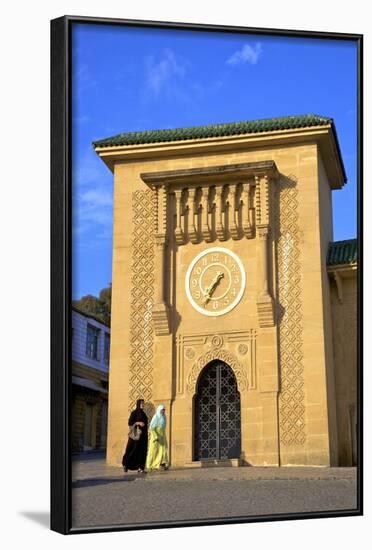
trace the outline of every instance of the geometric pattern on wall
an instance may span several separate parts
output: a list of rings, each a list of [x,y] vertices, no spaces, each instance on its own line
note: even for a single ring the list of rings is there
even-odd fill
[[[132,193],[133,230],[132,239],[132,260],[130,334],[130,367],[129,390],[129,410],[133,409],[137,399],[143,399],[148,402],[152,398],[153,376],[153,349],[154,333],[152,319],[152,312],[154,299],[154,194],[149,190],[139,190]]]
[[[279,214],[276,219],[279,223],[277,245],[278,269],[278,291],[279,303],[282,308],[282,315],[279,325],[279,349],[281,381],[279,399],[279,424],[281,444],[288,446],[293,445],[303,445],[306,439],[305,428],[304,383],[303,348],[303,324],[301,274],[300,251],[298,219],[298,206],[297,189],[285,183],[279,186],[280,196]]]

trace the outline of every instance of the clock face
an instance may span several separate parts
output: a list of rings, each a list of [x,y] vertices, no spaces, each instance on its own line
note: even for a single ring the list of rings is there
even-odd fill
[[[197,255],[191,263],[187,271],[185,283],[187,296],[192,306],[199,312],[208,316],[217,316],[222,315],[232,310],[239,302],[244,292],[246,279],[244,268],[240,259],[235,253],[223,248],[215,247],[204,251]]]

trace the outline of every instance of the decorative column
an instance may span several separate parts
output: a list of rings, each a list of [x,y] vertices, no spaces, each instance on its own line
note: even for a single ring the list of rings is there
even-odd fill
[[[165,260],[165,249],[167,244],[167,240],[165,236],[159,234],[155,236],[155,271],[156,275],[155,296],[155,305],[160,304],[165,304],[164,288]]]
[[[228,190],[227,195],[227,200],[229,208],[229,232],[231,237],[235,240],[239,238],[239,234],[235,219],[236,184],[226,186]]]
[[[182,230],[181,223],[181,217],[183,212],[182,209],[182,199],[183,189],[176,189],[175,191],[176,205],[176,218],[175,239],[177,244],[180,245],[184,244],[184,234]]]
[[[170,331],[169,326],[169,311],[165,299],[165,278],[164,276],[166,267],[165,263],[167,240],[164,235],[155,235],[155,303],[152,311],[155,333],[158,335],[169,334]]]
[[[274,326],[275,322],[274,309],[274,302],[269,289],[269,274],[268,247],[270,232],[269,186],[269,178],[265,175],[256,178],[256,210],[257,220],[258,242],[257,241],[258,251],[257,257],[259,262],[258,269],[258,273],[260,273],[259,292],[257,302],[257,308],[260,327],[267,327]]]
[[[236,223],[235,216],[235,208],[236,198],[237,186],[237,184],[229,185],[228,197],[229,207],[229,230],[231,237],[235,240],[239,239],[239,231]]]
[[[222,185],[216,185],[216,229],[217,237],[219,241],[226,241],[226,235],[225,228],[223,222],[223,195],[224,189]]]
[[[247,238],[252,238],[254,234],[253,225],[253,213],[254,209],[250,207],[250,197],[251,185],[248,181],[248,183],[243,183],[243,231]]]
[[[211,242],[212,240],[211,231],[209,227],[208,219],[209,203],[209,186],[203,186],[202,189],[202,233],[203,237],[206,242]]]
[[[266,226],[258,226],[258,238],[259,256],[259,260],[261,267],[260,293],[259,296],[264,297],[269,295],[268,278],[268,259],[267,254],[268,246],[269,230],[269,226],[265,225]]]
[[[152,310],[152,315],[155,333],[157,335],[169,334],[170,330],[169,325],[169,309],[166,303],[165,290],[166,256],[166,252],[168,240],[166,235],[167,229],[167,201],[168,195],[164,185],[156,190],[157,196],[157,212],[155,242],[155,273],[154,306]]]
[[[259,389],[263,402],[262,436],[263,440],[263,459],[266,464],[272,466],[279,466],[279,441],[278,408],[279,374],[278,365],[277,334],[275,327],[274,301],[270,293],[270,275],[269,248],[271,228],[270,209],[270,189],[268,175],[261,175],[255,178],[256,220],[256,237],[258,272],[258,284],[257,308],[259,327],[267,329],[259,332],[259,348],[258,352],[259,370]],[[269,326],[274,328],[268,330]]]
[[[197,187],[190,187],[188,197],[188,236],[191,242],[195,245],[198,241],[198,235],[197,226],[195,226],[195,218],[197,211],[196,197],[197,191]]]

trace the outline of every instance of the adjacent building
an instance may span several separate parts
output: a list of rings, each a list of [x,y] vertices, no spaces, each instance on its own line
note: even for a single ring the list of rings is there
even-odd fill
[[[357,465],[357,342],[357,309],[358,297],[357,274],[357,257],[358,243],[356,239],[333,242],[329,245],[327,260],[327,269],[330,280],[333,342],[333,359],[335,366],[335,380],[338,445],[338,466],[344,466]]]
[[[357,271],[356,241],[333,242],[332,194],[342,192],[346,177],[334,123],[329,117],[306,115],[216,125],[121,134],[95,143],[95,151],[114,174],[114,216],[109,425],[107,459],[110,464],[120,464],[126,433],[128,414],[138,398],[145,399],[149,416],[159,403],[165,404],[171,466],[198,467],[209,463],[263,466],[317,465],[322,466],[350,465],[356,463],[357,353]]]
[[[110,327],[93,316],[85,313],[73,307],[72,312],[72,448],[74,452],[106,448],[107,436],[108,392],[108,382],[110,351]]]

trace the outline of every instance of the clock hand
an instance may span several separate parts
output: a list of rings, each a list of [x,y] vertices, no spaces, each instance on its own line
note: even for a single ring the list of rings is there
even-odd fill
[[[211,297],[211,296],[218,285],[220,281],[224,276],[224,272],[219,271],[209,287],[203,292],[205,299],[203,303],[205,307],[209,301]]]
[[[218,272],[218,273],[214,279],[211,284],[203,293],[206,296],[210,296],[217,284],[218,280],[218,276],[219,276],[221,272]]]
[[[222,272],[218,272],[214,280],[208,290],[209,297],[213,293],[215,289],[218,285],[220,280],[224,277],[224,273]]]

